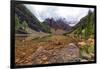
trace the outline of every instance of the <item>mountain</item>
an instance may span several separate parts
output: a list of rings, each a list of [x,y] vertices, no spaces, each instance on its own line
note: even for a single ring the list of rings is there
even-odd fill
[[[66,23],[67,21],[65,21],[63,19],[59,18],[59,19],[55,20],[53,18],[48,18],[44,20],[44,22],[43,23],[47,25],[51,28],[51,32],[54,32],[54,31],[52,31],[53,28],[55,30],[56,33],[57,31],[59,32],[61,31],[63,35],[63,33],[65,33],[71,30],[71,26]],[[59,30],[59,31],[58,31]]]
[[[90,32],[92,33],[88,35],[90,35],[94,33],[94,29],[95,25],[94,27],[95,23],[95,17],[93,16],[95,16],[94,12],[95,14],[94,10],[93,12],[90,10],[89,10],[87,15],[80,19],[80,20],[76,25],[71,27],[71,28],[72,29],[67,32],[63,34],[65,35],[69,33],[72,33],[82,35],[85,35],[87,31],[87,33],[91,33]],[[87,29],[87,30],[86,31],[86,29]],[[85,34],[83,34],[83,33],[84,33]]]
[[[88,24],[93,26],[95,24],[94,12],[91,11],[88,12],[88,14],[82,18],[80,20],[73,28],[75,29],[75,28],[77,28],[77,27],[82,27],[82,29],[86,28],[86,25],[88,25]],[[89,22],[90,21],[90,22]],[[90,24],[89,24],[90,23]]]
[[[15,24],[16,33],[24,33],[25,34],[30,33],[30,31],[26,29],[29,29],[39,32],[52,33],[52,30],[54,34],[54,32],[58,32],[55,30],[58,30],[59,33],[61,30],[61,34],[67,32],[71,30],[71,26],[68,25],[63,19],[59,19],[55,20],[52,18],[48,18],[46,19],[42,22],[39,21],[37,17],[36,19],[36,17],[33,13],[32,15],[32,11],[31,13],[30,10],[28,8],[27,9],[25,5],[21,4],[17,4],[15,8],[15,20],[16,26]]]
[[[73,30],[71,32],[75,34],[76,34],[82,38],[83,38],[87,39],[92,37],[93,38],[94,37],[94,33],[95,29],[94,31],[95,27],[95,16],[94,12],[95,14],[94,10],[93,12],[90,10],[89,10],[87,15],[85,16],[81,19],[80,20],[73,28]]]
[[[26,9],[26,6],[22,4],[17,4],[15,8],[15,32],[18,33],[24,34],[31,33],[32,33],[32,30],[37,32],[49,33],[56,34],[64,34],[65,32],[65,34],[73,32],[75,33],[75,30],[79,31],[79,28],[85,28],[85,27],[87,24],[88,19],[89,15],[88,13],[85,17],[84,17],[81,19],[80,20],[75,26],[70,26],[70,24],[69,26],[70,22],[68,22],[61,18],[56,19],[56,20],[53,18],[47,18],[42,22],[39,21],[37,17],[36,19],[36,16],[31,12],[30,11],[27,7]],[[94,13],[92,12],[89,13],[93,15],[91,16],[92,18],[92,24],[94,19],[94,17],[93,19]]]
[[[27,28],[29,28],[38,32],[44,32],[49,33],[50,31],[50,30],[45,24],[40,22],[35,16],[35,15],[30,12],[31,11],[24,6],[26,5],[21,4],[17,4],[15,8],[15,22],[16,26],[15,24],[16,33],[29,33],[29,31],[27,31]]]

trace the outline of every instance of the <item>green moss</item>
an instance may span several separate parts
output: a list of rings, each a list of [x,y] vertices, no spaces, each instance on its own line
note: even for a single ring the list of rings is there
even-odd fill
[[[86,46],[82,46],[80,49],[80,58],[85,59],[83,58],[90,58],[92,56],[89,54],[94,53],[94,46],[92,45],[87,46],[89,45],[84,45]],[[90,60],[91,59],[89,59],[89,60]]]

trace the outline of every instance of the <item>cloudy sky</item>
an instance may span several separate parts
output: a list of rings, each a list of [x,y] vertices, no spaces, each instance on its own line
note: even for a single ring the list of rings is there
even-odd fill
[[[27,4],[23,4],[38,18],[41,22],[43,21],[47,18],[52,18],[53,17],[55,19],[60,18],[64,18],[68,21],[72,21],[77,22],[88,13],[89,9],[91,9],[93,11],[95,9],[91,8],[87,8],[73,7],[68,7],[58,6],[60,7],[56,6],[49,6],[45,5],[47,6],[43,5],[35,5],[29,4],[31,5]]]

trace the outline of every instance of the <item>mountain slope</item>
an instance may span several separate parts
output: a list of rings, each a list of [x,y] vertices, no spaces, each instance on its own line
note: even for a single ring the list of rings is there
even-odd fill
[[[67,32],[71,30],[71,26],[70,26],[66,23],[67,22],[62,19],[59,19],[55,20],[52,18],[48,18],[46,19],[45,19],[43,23],[45,23],[45,24],[49,26],[47,27],[50,27],[52,33],[55,34],[62,34]]]
[[[74,27],[72,28],[74,29],[73,33],[78,35],[79,36],[80,36],[86,39],[90,37],[91,35],[93,38],[95,24],[95,17],[93,16],[95,16],[94,12],[89,11],[87,15],[80,20],[78,24]]]
[[[86,35],[86,32],[90,34],[88,35],[90,35],[94,33],[94,29],[95,25],[94,27],[95,23],[95,16],[94,12],[95,14],[94,10],[93,12],[89,10],[88,14],[82,18],[80,20],[75,26],[71,27],[71,29],[67,32],[63,34],[65,35],[71,33],[75,35],[76,34],[77,35]],[[89,30],[86,30],[87,29]],[[90,33],[90,32],[91,32],[92,33]],[[85,37],[86,36],[84,36],[84,37]]]
[[[22,32],[27,33],[29,32],[25,30],[27,29],[28,28],[29,28],[38,32],[42,31],[43,32],[49,33],[50,32],[48,27],[45,26],[47,25],[45,25],[38,20],[35,16],[35,15],[30,12],[24,5],[20,4],[18,4],[17,6],[16,4],[15,13],[15,20],[16,26],[15,26],[17,34],[19,32],[20,33],[24,33]]]

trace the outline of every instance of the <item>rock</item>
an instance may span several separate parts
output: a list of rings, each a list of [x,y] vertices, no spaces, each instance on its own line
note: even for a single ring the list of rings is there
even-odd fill
[[[90,53],[91,57],[91,59],[94,59],[94,53]]]
[[[42,58],[42,60],[47,60],[48,59],[46,55],[44,55],[40,58]]]
[[[32,65],[32,63],[30,62],[28,62],[27,65]]]
[[[47,60],[49,59],[51,54],[46,50],[42,47],[39,47],[33,55],[33,64],[41,64],[45,62],[45,61],[49,61]]]
[[[76,62],[80,62],[82,60],[79,58],[74,58],[74,60],[72,61]]]
[[[75,44],[71,43],[67,46],[67,47],[62,49],[62,52],[61,52],[64,57],[63,57],[65,62],[70,60],[74,60],[72,59],[77,58],[78,60],[79,56],[79,49]]]
[[[45,64],[50,63],[60,63],[73,62],[78,62],[79,60],[79,48],[73,43],[71,43],[65,47],[58,49],[59,48],[49,50],[45,50],[43,47],[39,47],[33,55],[33,64],[43,64],[47,63]]]
[[[22,55],[26,55],[27,54],[23,52]]]
[[[87,62],[89,60],[84,59],[81,59],[81,62]]]
[[[86,43],[82,41],[83,42],[78,42],[79,47],[80,46],[82,46],[86,45]]]
[[[79,61],[79,49],[75,44],[71,43],[69,45],[64,48],[58,49],[53,50],[53,53],[54,57],[50,58],[50,62],[53,63],[65,63],[71,61]]]
[[[45,49],[41,46],[37,49],[36,53],[37,52],[40,52]]]
[[[58,41],[57,41],[53,44],[58,45],[62,45],[62,42]]]
[[[20,61],[21,60],[17,58],[16,61],[16,63]]]
[[[91,55],[88,54],[84,52],[83,54],[82,52],[82,57],[83,59],[90,60],[91,59]]]
[[[47,61],[43,64],[49,64],[49,62]]]
[[[28,63],[30,61],[25,61],[25,63]]]
[[[49,62],[52,63],[64,63],[64,61],[63,57],[59,56],[61,55],[57,55],[55,56],[50,58]]]

